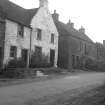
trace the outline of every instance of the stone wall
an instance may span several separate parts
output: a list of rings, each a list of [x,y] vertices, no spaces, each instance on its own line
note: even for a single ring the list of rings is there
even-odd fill
[[[32,45],[31,43],[32,47],[32,51],[35,52],[35,46],[38,46],[42,48],[42,51],[43,55],[48,56],[48,62],[50,62],[50,49],[56,50],[55,51],[55,59],[54,66],[57,66],[58,52],[58,33],[54,23],[52,17],[49,12],[47,8],[41,7],[40,8],[37,13],[33,18],[31,22],[31,27],[33,28],[32,35],[32,43],[31,41]],[[37,29],[41,29],[42,31],[42,37],[41,41],[37,40]],[[52,32],[54,35],[54,43],[51,43],[51,36]]]
[[[77,56],[79,59],[84,56],[91,57],[92,59],[96,59],[96,51],[95,44],[91,42],[86,41],[78,38],[73,37],[69,35],[70,36],[67,36],[63,35],[65,36],[60,36],[59,41],[59,49],[58,64],[60,67],[67,68],[74,68],[71,66],[75,65],[73,66],[77,67],[79,63],[77,60]],[[75,58],[75,64],[73,64],[73,55]]]
[[[21,57],[21,49],[27,49],[29,52],[30,48],[30,35],[31,29],[27,27],[24,27],[24,37],[23,38],[18,35],[18,24],[12,21],[8,20],[6,20],[6,24],[5,28],[6,26],[5,37],[5,42],[4,57],[4,64],[5,64],[11,59],[13,58],[10,58],[10,47],[12,46],[16,46],[17,48],[17,56],[18,58]]]

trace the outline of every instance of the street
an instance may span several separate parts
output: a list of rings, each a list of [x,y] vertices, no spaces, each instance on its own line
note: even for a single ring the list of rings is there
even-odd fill
[[[46,101],[46,103],[50,101],[54,101],[54,97],[55,97],[55,101],[60,94],[65,93],[64,96],[66,97],[67,95],[80,94],[83,92],[86,92],[90,90],[100,86],[104,84],[105,82],[105,73],[83,73],[73,76],[67,76],[63,78],[56,79],[43,81],[30,83],[23,84],[11,86],[3,87],[0,88],[0,105],[51,105],[49,104],[45,104],[43,103],[41,104],[41,101],[44,102]],[[32,104],[30,104],[33,100],[37,102],[39,101],[37,100],[41,100],[39,104],[38,103]],[[72,93],[68,93],[68,91],[70,92]]]

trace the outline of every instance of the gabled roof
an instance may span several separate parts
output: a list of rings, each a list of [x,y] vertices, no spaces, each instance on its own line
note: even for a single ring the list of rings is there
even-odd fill
[[[11,20],[15,21],[21,24],[28,26],[30,26],[30,22],[33,16],[37,13],[38,9],[39,8],[29,9],[25,9],[7,0],[0,0],[0,6],[6,15],[6,19],[7,18]]]
[[[73,28],[72,30],[69,26],[68,28],[68,25],[57,20],[54,20],[56,26],[60,35],[65,36],[70,36],[81,39],[82,40],[92,43],[94,42],[85,34],[81,33],[77,30]]]

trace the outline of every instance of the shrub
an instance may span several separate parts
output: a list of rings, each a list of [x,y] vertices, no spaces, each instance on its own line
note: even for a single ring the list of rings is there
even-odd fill
[[[25,62],[23,60],[19,59],[12,59],[14,60],[10,60],[6,66],[6,68],[25,68],[26,66]]]
[[[3,70],[3,76],[9,78],[22,78],[31,77],[35,77],[36,75],[36,71],[34,69],[22,68],[14,68],[16,69],[12,68],[7,68],[9,69]]]
[[[26,75],[30,75],[30,74],[32,71],[34,75],[35,73],[34,74],[35,71],[28,69],[26,69],[26,65],[25,62],[20,59],[14,59],[8,62],[8,63],[2,71],[2,75],[3,73],[4,77],[15,78],[22,78],[26,76]]]
[[[35,57],[38,55],[33,54],[31,58],[31,60],[30,67],[33,68],[47,68],[51,67],[51,65],[48,61],[48,56],[43,55],[42,58]],[[37,58],[37,59],[36,60],[36,58]]]
[[[82,69],[86,70],[97,71],[105,71],[105,61],[99,61],[95,59],[93,59],[89,57],[86,57],[82,59]],[[83,69],[83,67],[84,67],[84,68]]]
[[[63,70],[59,68],[51,67],[53,68],[47,68],[43,69],[45,68],[40,68],[40,70],[38,71],[40,71],[46,75],[51,74],[58,74],[62,72]]]

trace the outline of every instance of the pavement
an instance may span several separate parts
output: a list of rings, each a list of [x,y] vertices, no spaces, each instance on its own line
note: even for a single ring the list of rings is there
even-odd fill
[[[90,85],[92,89],[93,88],[100,86],[105,83],[105,73],[100,73],[102,72],[98,73],[94,72],[95,73],[84,73],[80,74],[71,76],[72,75],[68,76],[68,74],[66,77],[55,79],[43,81],[38,82],[34,82],[34,81],[31,83],[21,84],[9,86],[3,87],[0,88],[0,105],[27,105],[24,103],[26,103],[32,99],[40,99],[38,98],[49,96],[58,94],[62,93],[66,91],[70,91],[70,90],[72,91],[74,89],[78,89],[78,88],[82,90],[83,88],[87,88],[88,91],[91,88],[89,87]],[[36,103],[35,105],[37,105]]]

